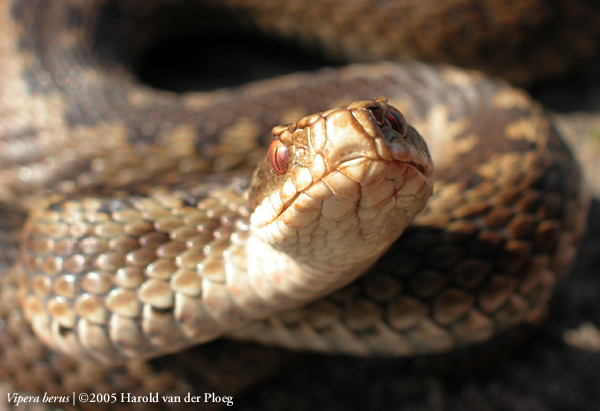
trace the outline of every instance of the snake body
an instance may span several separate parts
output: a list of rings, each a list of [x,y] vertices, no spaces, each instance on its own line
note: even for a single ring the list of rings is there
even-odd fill
[[[541,108],[523,92],[477,73],[417,63],[356,66],[259,82],[231,91],[177,95],[140,86],[117,61],[124,50],[103,43],[141,25],[154,10],[138,3],[14,1],[0,4],[0,136],[3,265],[1,355],[3,377],[25,390],[50,392],[189,391],[184,378],[166,370],[150,371],[145,360],[226,334],[292,348],[334,352],[409,356],[445,352],[482,342],[520,323],[536,323],[543,317],[554,286],[571,264],[584,210],[579,168]],[[261,159],[276,123],[294,123],[275,128],[276,153],[292,152],[294,160],[284,165]],[[429,154],[417,134],[393,106],[425,137],[435,164],[435,193],[397,242],[403,227],[422,209],[431,190]],[[304,217],[286,220],[286,204]],[[253,180],[246,167],[260,163]],[[263,243],[280,239],[275,251]],[[277,217],[285,224],[270,229]],[[156,2],[154,13],[168,3]],[[294,261],[285,254],[294,247]],[[383,93],[389,99],[370,100]]]

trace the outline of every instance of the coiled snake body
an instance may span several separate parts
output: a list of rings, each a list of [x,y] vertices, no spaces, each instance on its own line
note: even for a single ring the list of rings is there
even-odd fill
[[[359,66],[312,75],[298,74],[246,86],[238,90],[180,96],[139,86],[122,67],[114,64],[124,50],[104,44],[104,37],[116,39],[151,16],[131,17],[145,7],[137,3],[16,1],[1,4],[0,73],[2,239],[5,270],[1,300],[3,376],[26,390],[56,392],[186,390],[178,376],[163,373],[152,381],[142,360],[168,353],[226,334],[294,348],[365,355],[375,354],[408,356],[443,352],[485,341],[507,328],[541,319],[556,282],[569,266],[583,215],[579,169],[541,108],[520,91],[476,73],[419,64]],[[436,165],[434,195],[398,241],[394,242],[431,193],[431,162],[425,144],[396,108],[426,138]],[[268,154],[250,180],[249,171],[233,171],[258,162],[274,135]],[[26,210],[30,218],[21,231]],[[273,129],[274,123],[294,123]],[[115,30],[106,34],[101,23]],[[22,248],[15,259],[17,241]]]

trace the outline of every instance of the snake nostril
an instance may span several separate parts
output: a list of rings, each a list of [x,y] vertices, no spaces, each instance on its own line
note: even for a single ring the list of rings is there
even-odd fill
[[[384,123],[384,117],[385,119],[383,112],[380,108],[372,108],[368,109],[370,110],[375,119],[379,126],[382,126]]]
[[[407,135],[407,126],[406,122],[404,118],[401,113],[394,111],[396,110],[389,109],[386,114],[386,118],[389,122],[392,129],[395,131],[404,139]]]
[[[388,132],[383,131],[386,127],[388,127],[397,133],[402,138],[406,138],[408,129],[407,124],[402,114],[397,111],[391,107],[388,107],[388,110],[384,113],[382,109],[378,107],[368,109],[370,110],[378,125],[381,127],[384,135],[388,136]],[[389,138],[395,138],[390,135]]]

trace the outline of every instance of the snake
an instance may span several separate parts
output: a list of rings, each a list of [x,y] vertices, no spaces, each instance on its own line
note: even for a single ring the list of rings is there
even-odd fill
[[[194,387],[160,357],[224,336],[294,349],[353,355],[412,357],[450,352],[489,341],[520,324],[536,324],[545,317],[552,293],[570,268],[583,225],[586,203],[580,169],[545,111],[522,90],[479,72],[418,62],[362,64],[259,81],[238,88],[198,93],[171,93],[140,84],[130,68],[147,44],[198,25],[236,27],[241,23],[215,17],[225,4],[195,2],[189,12],[184,2],[14,0],[0,4],[0,241],[2,245],[0,376],[22,390],[62,395],[74,392],[186,393]],[[523,23],[510,20],[501,5],[454,1],[445,14],[437,12],[438,2],[405,3],[333,2],[327,8],[268,2],[230,1],[228,14],[254,17],[257,24],[288,37],[316,37],[323,49],[363,61],[419,57],[430,60],[435,49],[455,56],[474,55],[495,35],[475,36],[483,43],[464,43],[450,54],[447,34],[459,31],[450,18],[460,11],[503,22],[499,31]],[[472,67],[485,69],[503,62],[514,69],[506,74],[515,82],[559,72],[587,54],[584,46],[556,54],[549,41],[543,50],[552,64],[540,64],[536,56],[521,57],[520,66],[501,53]],[[413,37],[417,24],[401,24],[404,17],[419,22],[425,15],[431,23],[423,26],[430,42]],[[526,15],[544,7],[559,14],[571,9],[564,4],[555,9],[536,1],[522,5]],[[184,362],[201,364],[188,349]],[[332,32],[353,27],[347,37]],[[389,46],[403,38],[407,48]],[[361,23],[367,9],[374,17]],[[181,24],[165,26],[176,17]]]

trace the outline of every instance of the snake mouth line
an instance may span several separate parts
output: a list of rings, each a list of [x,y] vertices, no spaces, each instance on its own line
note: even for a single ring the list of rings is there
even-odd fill
[[[413,167],[418,170],[421,174],[426,175],[427,175],[427,173],[425,169],[422,165],[412,161],[395,161],[396,163],[401,164],[405,164]]]
[[[388,163],[395,163],[401,166],[406,167],[406,166],[411,167],[415,169],[424,176],[427,176],[427,171],[424,166],[413,161],[401,160],[393,160]],[[309,189],[316,183],[311,184],[311,185],[301,192],[298,192],[285,203],[281,209],[273,219],[274,220],[280,217],[285,211],[289,207],[298,199],[301,194]],[[404,186],[404,184],[398,188],[394,190],[394,196],[400,192]],[[335,191],[333,187],[330,187],[331,191]],[[327,184],[323,178],[318,181],[323,181]]]

